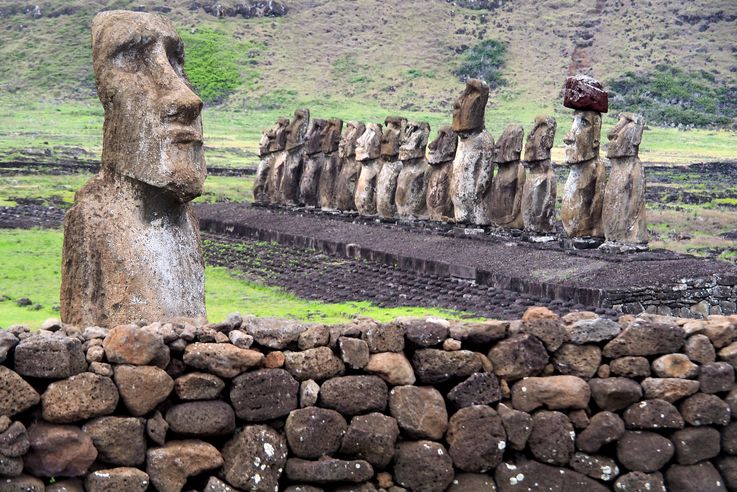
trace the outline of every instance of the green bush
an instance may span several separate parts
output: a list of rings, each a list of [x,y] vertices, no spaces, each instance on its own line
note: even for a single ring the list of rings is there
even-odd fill
[[[502,76],[501,69],[504,65],[506,56],[506,46],[501,42],[494,40],[484,40],[469,50],[462,56],[460,64],[454,72],[462,81],[472,78],[484,79],[492,89],[504,85],[504,80]]]

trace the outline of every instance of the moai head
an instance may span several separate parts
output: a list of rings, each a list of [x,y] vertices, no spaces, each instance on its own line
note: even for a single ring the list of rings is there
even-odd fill
[[[438,131],[438,136],[428,145],[428,155],[427,159],[429,164],[439,164],[451,161],[454,159],[457,147],[458,135],[450,128],[452,127],[446,125],[441,127]]]
[[[355,155],[357,161],[365,161],[379,158],[380,154],[381,141],[382,137],[382,128],[380,124],[371,123],[366,125],[364,133],[356,140]]]
[[[533,126],[528,135],[525,147],[524,158],[525,162],[535,162],[550,159],[551,155],[551,149],[553,145],[557,126],[555,118],[544,116],[537,116],[534,121]]]
[[[510,124],[505,129],[497,141],[494,147],[493,157],[492,161],[495,163],[505,163],[519,161],[522,147],[524,131],[521,125],[515,124]]]
[[[633,113],[621,113],[617,124],[609,131],[608,136],[609,143],[607,150],[607,157],[611,158],[622,157],[637,156],[642,138],[645,123],[644,119],[641,115]]]
[[[359,137],[362,136],[366,128],[362,122],[351,121],[347,123],[347,129],[342,136],[339,145],[339,157],[346,158],[354,157],[356,153],[356,143]]]
[[[287,133],[289,128],[290,120],[287,118],[279,117],[274,127],[274,138],[270,145],[269,152],[276,152],[284,150],[286,146]]]
[[[305,137],[305,153],[308,155],[312,155],[322,151],[322,136],[324,131],[328,124],[327,120],[319,119],[313,119]]]
[[[457,133],[470,131],[483,128],[485,124],[484,117],[489,94],[489,86],[483,81],[475,79],[468,79],[465,90],[456,101],[454,105],[453,112],[452,129]]]
[[[261,138],[259,142],[259,156],[262,157],[266,156],[269,152],[269,148],[271,144],[275,137],[275,133],[273,128],[266,130],[262,130],[262,134]]]
[[[403,130],[400,142],[399,159],[403,161],[421,158],[425,156],[430,130],[430,125],[426,122],[407,122]]]
[[[574,114],[574,118],[571,130],[564,138],[565,150],[565,162],[568,164],[574,164],[590,160],[596,158],[599,154],[601,126],[601,116],[599,112],[578,110]]]
[[[291,150],[301,146],[305,143],[305,138],[309,127],[310,115],[309,110],[304,108],[296,110],[287,130],[286,145],[286,150]]]
[[[326,155],[337,151],[340,143],[342,127],[343,127],[343,121],[339,119],[332,119],[327,121],[326,125],[323,129],[321,139],[322,150]]]
[[[193,91],[183,71],[184,53],[183,44],[172,23],[161,15],[124,11],[107,11],[96,15],[92,24],[92,41],[93,63],[98,95],[105,112],[102,166],[104,171],[124,176],[162,190],[182,202],[187,202],[201,194],[206,176],[201,116],[202,101]]]
[[[391,160],[396,159],[399,152],[401,133],[403,128],[406,123],[406,119],[401,117],[387,117],[385,120],[385,127],[382,137],[380,155],[386,160]]]

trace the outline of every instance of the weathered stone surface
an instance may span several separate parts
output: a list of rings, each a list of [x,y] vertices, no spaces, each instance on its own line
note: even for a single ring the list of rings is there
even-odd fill
[[[9,478],[3,479],[3,492],[43,492],[50,489],[45,487],[44,482],[36,478],[24,475],[13,478]]]
[[[681,416],[676,408],[670,403],[664,400],[652,399],[630,405],[623,414],[623,418],[628,429],[680,429],[684,427],[684,420]]]
[[[311,380],[300,382],[299,397],[300,408],[304,408],[312,406],[315,406],[318,400],[320,387],[315,381]]]
[[[465,132],[459,132],[459,141],[457,151],[452,165],[450,189],[451,200],[453,204],[455,221],[462,224],[485,225],[489,224],[488,204],[490,200],[490,195],[493,172],[493,165],[491,161],[494,142],[492,136],[484,129],[476,129]]]
[[[147,453],[147,472],[154,487],[161,492],[178,492],[182,490],[188,477],[192,477],[204,471],[217,468],[223,465],[223,458],[213,445],[198,440],[170,441],[163,447],[149,449]]]
[[[24,458],[26,468],[35,475],[41,477],[74,477],[84,475],[95,460],[98,454],[90,437],[77,427],[68,425],[52,425],[39,420],[28,428],[28,436],[30,444],[30,451]]]
[[[343,438],[340,453],[353,458],[367,461],[375,468],[381,470],[388,466],[395,454],[395,445],[400,432],[395,419],[378,413],[372,413],[365,415],[353,417]]]
[[[604,318],[598,318],[594,319],[587,319],[579,320],[572,324],[566,327],[568,338],[571,343],[581,345],[589,343],[596,343],[610,340],[619,335],[622,329],[619,324],[611,320]]]
[[[21,475],[23,471],[24,465],[23,459],[20,457],[10,457],[0,454],[0,475],[5,479],[11,477],[17,477]],[[0,488],[1,487],[6,484],[0,484]]]
[[[735,382],[735,376],[733,367],[729,364],[724,362],[714,362],[705,364],[700,367],[699,374],[700,391],[709,394],[728,391],[734,388]]]
[[[524,168],[520,162],[520,157],[522,149],[524,130],[520,124],[510,124],[505,129],[494,147],[492,161],[497,167],[496,175],[492,181],[490,194],[491,200],[489,207],[490,222],[504,228],[514,228],[521,229],[523,225],[521,210],[521,201],[525,178]]]
[[[450,329],[450,336],[454,339],[463,342],[475,345],[488,345],[496,341],[504,339],[507,335],[509,327],[509,322],[500,320],[488,320],[477,322],[451,322]]]
[[[403,164],[398,159],[401,132],[406,123],[406,119],[399,117],[390,116],[385,119],[385,125],[381,142],[381,169],[377,178],[376,201],[377,212],[380,217],[389,219],[396,217],[396,203],[395,199],[397,184],[397,180]]]
[[[237,492],[237,490],[218,478],[211,475],[203,491],[204,492]]]
[[[529,133],[525,146],[524,165],[527,169],[527,173],[522,194],[521,208],[524,228],[533,233],[538,234],[555,233],[555,226],[556,178],[550,158],[550,150],[553,145],[557,124],[553,117],[537,116]]]
[[[253,336],[255,342],[261,346],[276,350],[283,350],[288,348],[293,345],[297,345],[302,334],[308,330],[308,326],[296,321],[274,318],[259,318],[252,316],[247,316],[243,322],[243,328],[247,334]]]
[[[355,210],[355,202],[354,200],[357,182],[361,168],[361,164],[356,159],[356,143],[358,139],[365,131],[366,126],[363,123],[355,121],[349,121],[341,138],[339,146],[340,170],[335,186],[335,202],[334,207],[339,210],[346,211]]]
[[[5,367],[0,365],[0,416],[12,416],[29,408],[37,404],[40,400],[40,396],[33,387],[29,384],[15,372]]]
[[[500,377],[510,380],[515,380],[540,373],[548,362],[548,354],[542,343],[534,336],[527,334],[518,334],[500,342],[492,348],[488,355],[493,364],[495,373]]]
[[[674,456],[674,447],[670,440],[658,434],[651,432],[627,431],[617,443],[617,460],[630,471],[655,472],[662,468]]]
[[[490,406],[478,405],[461,409],[452,416],[449,422],[447,437],[449,447],[448,451],[456,468],[469,472],[485,472],[494,468],[502,461],[504,450],[506,446],[506,433],[500,416]]]
[[[427,181],[426,201],[428,217],[432,220],[442,220],[446,221],[453,216],[453,205],[450,195],[450,188],[452,163],[456,153],[458,138],[457,134],[448,126],[441,126],[438,130],[437,138],[429,143],[427,159],[430,169]]]
[[[532,417],[527,413],[515,410],[500,402],[497,409],[505,429],[508,444],[510,444],[511,448],[518,451],[524,450],[528,439],[532,429]]]
[[[119,468],[98,470],[87,475],[85,482],[85,487],[88,492],[145,492],[149,487],[149,476],[144,472],[135,468],[123,467]]]
[[[575,431],[569,419],[561,412],[543,410],[534,414],[532,421],[532,431],[528,440],[528,445],[533,455],[539,461],[552,464],[563,465],[568,463],[575,449]]]
[[[619,492],[667,492],[662,475],[659,473],[650,474],[637,471],[620,476],[614,483],[615,490]]]
[[[233,383],[230,393],[230,399],[238,418],[251,422],[261,422],[285,416],[298,407],[299,384],[285,369],[262,369],[256,371],[245,373],[233,379]]]
[[[641,385],[644,390],[645,398],[650,399],[660,399],[672,403],[698,392],[700,386],[698,381],[689,380],[678,378],[647,378],[642,381]]]
[[[0,435],[0,456],[11,457],[19,457],[25,454],[28,450],[30,445],[25,426],[20,422],[16,421],[7,427]]]
[[[19,342],[18,338],[13,334],[4,330],[0,330],[0,364],[6,360],[8,354]]]
[[[356,338],[348,337],[340,337],[338,340],[338,344],[343,362],[349,367],[353,369],[363,369],[369,362],[369,348],[365,341]]]
[[[318,193],[318,189],[323,157],[322,150],[322,138],[325,128],[328,124],[327,120],[319,119],[311,119],[305,138],[304,154],[305,152],[304,162],[299,184],[299,203],[311,207],[317,207],[319,198]]]
[[[143,419],[138,418],[116,417],[109,416],[95,419],[85,424],[82,429],[91,439],[98,452],[98,458],[107,463],[122,466],[136,466],[144,463],[146,450],[145,427]]]
[[[589,76],[581,74],[568,77],[565,82],[564,93],[564,106],[570,109],[592,111],[603,113],[608,112],[608,94],[599,81]]]
[[[625,426],[624,422],[617,414],[608,411],[604,411],[595,414],[591,417],[589,425],[577,435],[576,446],[581,450],[588,453],[596,453],[604,445],[618,440],[625,433]]]
[[[286,152],[286,158],[279,188],[279,199],[278,203],[290,206],[296,206],[299,202],[299,189],[300,179],[303,169],[305,157],[305,151],[304,147],[306,134],[310,124],[310,113],[308,109],[304,108],[300,108],[295,111],[290,123],[287,131]]]
[[[285,352],[285,369],[298,381],[304,381],[309,379],[320,381],[342,374],[345,369],[343,362],[336,356],[330,348],[326,347],[319,347],[300,352]]]
[[[232,407],[223,401],[196,401],[183,403],[172,407],[167,411],[165,418],[171,430],[176,433],[186,435],[200,437],[221,436],[232,434],[235,428],[235,417]]]
[[[386,384],[381,378],[374,376],[345,376],[330,379],[321,385],[320,396],[320,402],[322,406],[336,410],[344,415],[354,415],[376,411],[382,411],[386,408],[388,396],[388,389]]]
[[[378,176],[381,170],[382,162],[380,159],[380,151],[382,136],[382,129],[381,125],[373,123],[368,123],[363,133],[356,142],[356,161],[361,164],[361,169],[356,184],[354,200],[356,209],[360,215],[376,215],[377,189]]]
[[[457,385],[448,392],[447,398],[459,408],[475,405],[489,405],[502,399],[501,391],[497,377],[493,374],[489,373],[474,373],[469,378]]]
[[[499,488],[499,492],[527,492],[531,490],[543,490],[547,492],[567,492],[571,491],[604,492],[610,490],[606,486],[578,472],[563,468],[546,465],[532,460],[519,460],[514,464],[507,462],[503,463],[496,469],[495,478]]]
[[[632,323],[619,335],[605,346],[603,350],[603,356],[610,358],[629,356],[638,356],[676,353],[685,344],[685,332],[681,326],[654,322],[649,322],[645,320],[637,320]]]
[[[595,456],[577,452],[571,457],[570,465],[573,469],[592,478],[604,481],[610,481],[616,478],[619,474],[619,469],[615,460],[604,456]]]
[[[726,486],[729,491],[737,489],[737,457],[731,456],[724,456],[715,460],[715,464],[720,474],[724,480]]]
[[[454,476],[453,463],[446,449],[439,443],[428,441],[406,441],[399,444],[395,458],[394,473],[396,483],[410,490],[420,490],[430,492],[443,492],[451,483]]]
[[[710,425],[725,425],[730,422],[731,410],[728,404],[715,395],[709,395],[701,393],[697,393],[684,400],[679,407],[684,420],[690,424],[695,426]]]
[[[194,343],[186,347],[183,359],[184,363],[188,366],[207,371],[223,378],[232,378],[247,370],[258,366],[262,364],[264,357],[262,353],[249,349],[242,349],[230,344],[218,343]]]
[[[565,342],[568,337],[567,331],[560,320],[559,316],[548,309],[544,307],[533,307],[527,309],[522,318],[522,327],[523,331],[534,336],[544,343],[549,352],[554,352]]]
[[[361,334],[362,339],[368,344],[370,353],[387,352],[400,352],[404,349],[405,339],[405,331],[403,326],[399,323],[380,324],[373,322],[364,323],[364,327]]]
[[[322,165],[318,187],[318,205],[324,209],[333,209],[335,206],[335,188],[340,168],[340,160],[338,154],[338,148],[340,143],[341,133],[343,126],[343,121],[339,119],[330,119],[327,126],[324,129],[322,137],[322,151],[324,155]]]
[[[430,168],[425,159],[425,155],[430,129],[429,123],[424,122],[408,121],[402,130],[400,142],[399,158],[402,162],[402,168],[397,179],[397,186],[395,198],[397,209],[397,215],[401,217],[422,218],[426,217],[426,191],[427,185],[426,181]]]
[[[42,411],[43,418],[49,422],[56,423],[69,423],[112,413],[118,404],[119,394],[113,381],[109,378],[90,373],[82,373],[64,380],[51,383],[41,397]]]
[[[450,323],[444,319],[430,317],[426,318],[401,317],[393,321],[401,325],[405,333],[406,339],[416,346],[424,348],[438,346],[449,336]]]
[[[161,446],[165,445],[166,436],[169,426],[168,424],[159,411],[155,411],[146,421],[146,433],[152,441]]]
[[[583,379],[573,376],[549,376],[547,377],[529,377],[515,383],[512,389],[512,405],[518,410],[529,412],[543,405],[550,409],[582,409],[587,407],[591,394],[589,386]]]
[[[663,378],[694,378],[698,373],[699,367],[691,362],[689,358],[683,354],[667,354],[654,360],[652,364],[652,369],[656,376]]]
[[[223,380],[214,375],[202,372],[192,372],[178,378],[174,382],[174,389],[178,397],[182,400],[207,400],[217,398],[225,387]]]
[[[317,461],[310,461],[297,458],[291,458],[287,460],[285,469],[286,475],[290,480],[318,483],[325,483],[344,482],[359,483],[368,480],[373,477],[374,472],[372,467],[368,462],[361,460],[350,461],[335,459],[328,459]]]
[[[443,397],[437,389],[430,387],[400,386],[392,389],[389,395],[389,407],[391,415],[395,418],[403,434],[412,439],[423,439],[440,440],[444,435],[448,425],[448,416]]]
[[[616,358],[610,362],[610,369],[612,374],[625,377],[636,378],[646,377],[650,376],[650,364],[646,357],[630,356]]]
[[[321,325],[309,325],[304,331],[300,333],[297,342],[299,350],[305,350],[321,346],[325,346],[329,344],[330,335],[330,331],[328,327],[320,324]]]
[[[675,448],[676,461],[680,464],[685,465],[690,465],[713,458],[718,456],[720,451],[720,435],[717,430],[709,427],[689,427],[672,433],[671,440]]]
[[[688,338],[684,347],[684,352],[689,358],[689,359],[698,364],[706,364],[714,362],[716,359],[716,352],[714,347],[708,337],[702,334],[697,334]]]
[[[316,459],[326,455],[331,455],[340,449],[343,436],[348,428],[348,424],[342,416],[336,411],[322,408],[312,407],[304,409],[295,410],[290,413],[286,421],[285,430],[289,447],[294,455],[299,458]]]
[[[496,486],[492,477],[486,474],[476,473],[458,473],[454,478],[447,492],[474,492],[479,491],[492,492],[496,492]]]
[[[148,328],[141,328],[136,325],[119,325],[110,330],[103,343],[108,362],[115,364],[148,365],[154,365],[165,368],[169,361],[169,348],[165,345],[163,336],[154,329]]]
[[[635,402],[639,401],[642,396],[642,388],[636,382],[626,378],[616,378],[598,379],[599,378],[588,381],[592,396],[597,405],[603,410],[616,411],[623,409]]]
[[[171,377],[160,368],[151,366],[136,366],[122,365],[115,368],[114,379],[124,403],[133,416],[141,416],[149,412],[166,399],[172,391],[174,383]]]
[[[670,492],[689,492],[698,490],[700,492],[727,492],[724,481],[715,467],[709,462],[704,462],[699,464],[686,466],[682,465],[673,465],[666,471],[665,476],[667,487]]]
[[[559,374],[566,375],[575,376],[588,379],[595,375],[601,363],[601,349],[595,345],[584,345],[564,344],[555,353],[553,357],[553,363]]]
[[[400,352],[384,352],[371,355],[365,369],[366,371],[377,375],[391,385],[407,385],[414,384],[416,378],[411,364],[404,354]]]
[[[21,340],[15,348],[14,354],[15,358],[15,371],[22,376],[59,379],[69,377],[78,374],[87,370],[87,365],[81,342],[77,338],[54,335],[35,335]]]
[[[435,349],[424,349],[416,351],[412,359],[412,363],[416,376],[421,383],[434,384],[457,378],[466,377],[476,372],[480,372],[482,368],[482,362],[475,352],[463,350],[451,352]]]
[[[239,488],[257,491],[270,492],[278,489],[278,483],[287,459],[287,443],[285,438],[268,426],[258,425],[245,427],[226,443],[223,449],[223,476],[231,484]]]

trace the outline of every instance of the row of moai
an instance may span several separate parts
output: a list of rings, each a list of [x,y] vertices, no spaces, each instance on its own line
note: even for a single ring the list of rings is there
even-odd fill
[[[383,125],[349,121],[344,132],[342,120],[311,119],[307,109],[296,110],[293,119],[280,118],[274,127],[264,132],[260,144],[260,161],[253,190],[256,203],[313,207],[387,219],[418,218],[481,226],[492,225],[508,229],[524,229],[534,236],[556,235],[556,181],[551,155],[556,129],[554,117],[537,116],[525,142],[522,161],[524,131],[521,125],[510,124],[496,142],[485,128],[485,112],[490,88],[482,81],[470,79],[454,106],[452,126],[441,126],[435,139],[428,144],[430,126],[424,122],[412,122],[400,117],[387,117]],[[621,113],[618,124],[610,131],[607,155],[613,167],[608,180],[599,152],[602,114],[608,110],[608,97],[600,83],[590,77],[578,76],[566,80],[564,105],[575,110],[572,129],[565,137],[565,163],[571,168],[562,199],[561,223],[570,238],[605,238],[610,243],[643,244],[647,242],[644,195],[645,185],[643,167],[637,155],[644,125],[641,115]]]

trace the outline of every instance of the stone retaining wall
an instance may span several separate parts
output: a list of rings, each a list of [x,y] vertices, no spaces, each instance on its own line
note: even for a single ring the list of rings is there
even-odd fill
[[[734,368],[737,364],[737,316],[690,320],[651,315],[623,316],[618,323],[584,311],[559,318],[545,308],[531,308],[520,321],[451,322],[435,318],[403,318],[383,325],[363,318],[341,326],[305,325],[292,321],[233,316],[218,325],[187,322],[80,329],[50,321],[38,333],[16,326],[0,334],[0,491],[281,491],[560,491],[737,491],[737,401]]]

